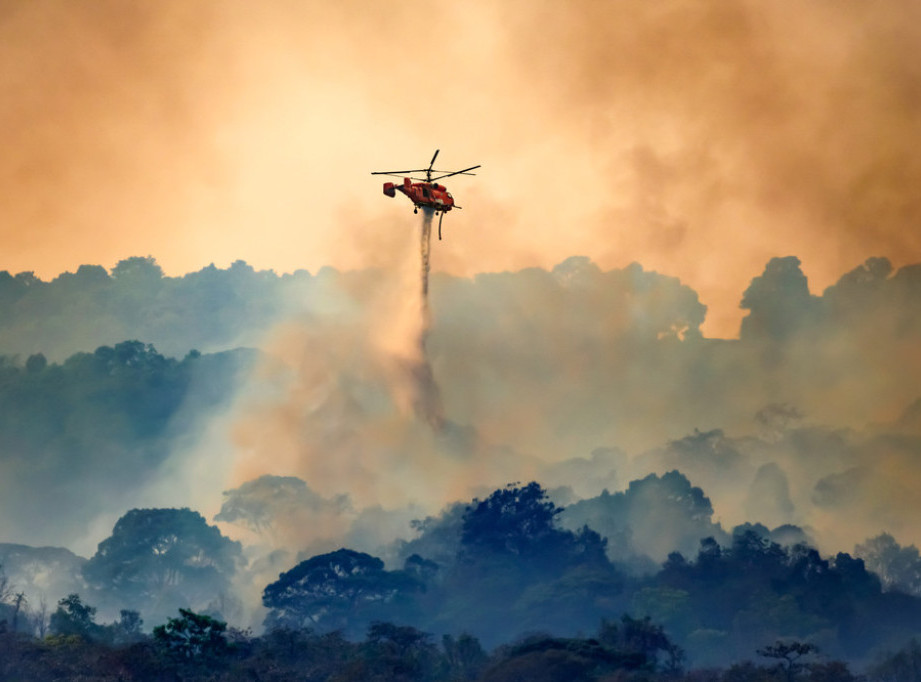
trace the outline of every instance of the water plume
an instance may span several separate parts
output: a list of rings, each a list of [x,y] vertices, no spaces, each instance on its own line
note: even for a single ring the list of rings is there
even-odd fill
[[[420,307],[422,319],[418,341],[418,362],[410,369],[416,383],[417,393],[414,405],[417,415],[437,431],[442,431],[445,426],[445,416],[439,388],[435,380],[433,371],[427,356],[425,346],[430,327],[430,315],[428,299],[431,245],[431,234],[434,211],[424,206],[422,210],[423,217],[420,237],[421,277],[421,303]]]
[[[420,244],[421,266],[421,288],[423,312],[426,323],[426,328],[428,325],[428,282],[430,270],[431,234],[432,221],[434,212],[431,208],[423,208],[423,217]]]

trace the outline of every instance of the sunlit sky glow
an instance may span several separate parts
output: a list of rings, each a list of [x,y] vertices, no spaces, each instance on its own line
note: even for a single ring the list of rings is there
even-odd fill
[[[681,278],[711,308],[703,331],[714,336],[736,335],[743,289],[772,256],[798,255],[815,292],[872,255],[888,256],[898,266],[921,258],[921,115],[921,68],[917,67],[921,6],[909,0],[890,2],[549,2],[388,3],[213,0],[157,2],[18,0],[0,7],[0,228],[3,240],[0,269],[34,272],[46,280],[86,262],[110,267],[127,256],[152,254],[171,276],[241,258],[258,268],[286,270],[378,265],[391,231],[414,229],[409,203],[384,197],[373,170],[423,166],[439,147],[438,167],[452,170],[482,163],[476,178],[453,178],[448,186],[464,210],[448,216],[433,258],[434,269],[459,274],[554,265],[572,255],[588,255],[605,269],[633,263]]]

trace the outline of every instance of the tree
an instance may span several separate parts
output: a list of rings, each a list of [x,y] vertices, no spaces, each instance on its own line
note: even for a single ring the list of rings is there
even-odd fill
[[[654,669],[657,665],[661,651],[665,658],[664,668],[671,673],[678,673],[684,659],[684,651],[669,639],[661,625],[654,624],[648,616],[638,620],[624,613],[620,625],[607,621],[603,621],[598,636],[599,642],[635,662],[636,667],[645,667]]]
[[[793,682],[800,671],[804,670],[808,666],[800,660],[806,656],[818,652],[818,648],[814,644],[795,641],[787,642],[779,640],[772,645],[756,650],[760,656],[777,660],[780,669],[788,682]]]
[[[50,621],[50,631],[56,635],[75,635],[87,639],[95,638],[100,632],[100,627],[95,622],[96,608],[83,603],[79,595],[74,593],[62,598],[58,603],[58,608],[52,615]]]
[[[794,256],[771,258],[762,275],[754,278],[744,293],[740,307],[750,311],[741,323],[740,338],[746,341],[782,341],[788,338],[805,323],[814,320],[818,299],[809,293],[808,282],[800,267],[800,260]]]
[[[868,568],[877,574],[887,588],[921,596],[921,554],[913,544],[903,548],[890,533],[883,533],[855,546],[855,554],[864,559]]]
[[[693,552],[702,538],[722,533],[722,529],[712,522],[713,508],[710,500],[699,487],[693,486],[686,476],[676,470],[660,475],[652,474],[630,483],[626,491],[611,494],[606,491],[597,497],[580,501],[566,508],[561,517],[564,526],[571,528],[587,525],[602,534],[609,542],[608,547],[612,560],[637,562],[640,557],[657,562],[664,561],[670,552],[678,551],[687,554]],[[680,453],[701,446],[690,437],[679,442],[672,443],[671,447]],[[699,434],[701,440],[708,442],[710,434]]]
[[[401,626],[383,622],[375,622],[369,627],[366,644],[364,645],[365,657],[368,664],[368,677],[375,679],[398,680],[416,680],[431,679],[435,670],[438,651],[430,642],[430,635],[410,626]]]
[[[494,492],[483,501],[476,500],[468,507],[464,516],[461,540],[463,545],[476,550],[484,549],[494,552],[520,555],[532,553],[540,547],[543,541],[555,534],[554,519],[563,511],[547,498],[547,494],[538,483],[532,482],[523,487],[511,484]]]
[[[13,609],[14,609],[12,621],[12,628],[13,632],[18,631],[18,622],[20,614],[28,605],[28,601],[24,592],[18,592],[13,596],[12,603]]]
[[[131,281],[139,285],[144,284],[148,284],[160,280],[163,276],[162,268],[157,264],[155,259],[151,255],[146,257],[131,257],[118,262],[111,272],[112,278],[116,280]]]
[[[397,608],[423,587],[416,579],[401,571],[386,571],[380,559],[367,554],[347,549],[341,549],[334,552],[312,557],[279,576],[277,581],[267,586],[263,593],[263,604],[272,610],[266,620],[268,628],[314,626],[324,630],[347,629],[352,632],[373,620],[383,620],[390,608]]]
[[[618,679],[650,679],[656,665],[655,652],[666,649],[680,650],[669,642],[660,627],[651,624],[648,620],[633,620],[625,615],[622,626],[604,621],[596,638],[567,638],[538,635],[529,636],[514,644],[500,647],[494,656],[497,661],[485,671],[480,679],[498,682],[517,680],[545,680],[549,682],[557,680],[577,680]]]
[[[474,500],[463,515],[460,555],[462,561],[491,561],[495,559],[512,560],[522,568],[529,567],[537,573],[558,574],[561,570],[580,564],[607,564],[605,553],[606,541],[586,526],[575,532],[556,528],[556,518],[564,511],[548,499],[546,491],[535,481],[525,486],[511,484],[495,491],[485,500]]]
[[[187,609],[179,608],[180,618],[170,618],[166,624],[155,627],[153,633],[155,641],[174,657],[182,661],[190,661],[205,662],[219,659],[227,649],[225,634],[227,627],[225,623],[207,615],[199,614]]]
[[[140,641],[144,638],[142,631],[143,620],[138,612],[133,610],[121,609],[119,619],[110,626],[112,642],[117,645],[122,645]]]
[[[201,515],[187,508],[177,509],[132,509],[117,521],[110,537],[100,543],[96,554],[84,565],[83,576],[89,584],[115,601],[145,611],[157,605],[159,612],[176,608],[180,604],[204,607],[229,590],[229,581],[242,559],[241,545],[223,536],[217,527],[208,525]]]
[[[310,489],[303,480],[292,476],[264,475],[246,482],[237,488],[223,492],[224,502],[214,520],[238,524],[257,532],[262,532],[272,527],[279,518],[288,520],[307,514],[314,518],[320,515],[337,516],[351,509],[348,495],[340,495],[327,499]]]
[[[25,364],[26,371],[30,374],[37,374],[43,371],[47,366],[47,358],[41,353],[37,353],[29,356]]]

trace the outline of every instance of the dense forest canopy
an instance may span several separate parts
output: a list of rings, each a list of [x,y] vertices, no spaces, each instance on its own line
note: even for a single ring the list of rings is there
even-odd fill
[[[918,508],[912,463],[921,449],[917,354],[921,269],[872,258],[819,295],[811,293],[796,257],[772,259],[740,298],[747,315],[738,340],[708,339],[699,332],[706,310],[689,287],[636,265],[605,272],[586,258],[571,258],[553,269],[433,279],[426,347],[448,419],[434,438],[404,429],[389,375],[373,362],[373,305],[384,281],[379,272],[260,273],[242,262],[170,279],[151,258],[127,258],[110,271],[89,265],[45,283],[27,273],[0,273],[0,560],[3,578],[0,609],[7,633],[60,637],[117,658],[127,645],[149,666],[237,665],[255,665],[252,655],[297,661],[319,646],[316,664],[367,671],[401,664],[411,679],[505,679],[529,670],[569,671],[578,680],[624,672],[675,676],[683,668],[751,662],[731,679],[769,679],[773,659],[800,675],[843,674],[836,659],[871,670],[907,665],[921,627],[921,565],[911,513]],[[56,664],[59,646],[16,640],[14,655]],[[309,458],[287,451],[291,439],[311,445]],[[435,492],[423,501],[411,498],[420,483]],[[255,461],[238,454],[261,440]],[[292,355],[291,338],[306,342]]]

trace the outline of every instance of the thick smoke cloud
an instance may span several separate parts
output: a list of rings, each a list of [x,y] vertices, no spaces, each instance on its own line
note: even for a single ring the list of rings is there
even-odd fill
[[[726,530],[747,522],[805,527],[828,550],[846,549],[883,529],[909,534],[900,540],[916,542],[902,512],[917,476],[908,462],[917,448],[910,421],[917,393],[916,267],[893,271],[889,262],[872,259],[820,295],[812,293],[797,258],[772,259],[741,297],[748,311],[741,341],[703,339],[699,330],[705,312],[694,291],[674,279],[633,266],[605,271],[586,258],[571,258],[554,268],[479,275],[471,279],[437,275],[432,282],[432,318],[423,355],[444,400],[444,428],[433,428],[427,412],[417,410],[418,375],[405,368],[419,346],[419,321],[417,270],[403,280],[389,272],[325,273],[320,284],[338,304],[280,331],[268,367],[237,411],[234,487],[265,474],[296,476],[325,497],[348,494],[358,510],[375,507],[399,517],[410,504],[423,514],[434,514],[442,505],[480,495],[508,481],[539,479],[566,504],[617,490],[652,473],[680,472],[712,499],[714,518]],[[314,545],[319,538],[304,530],[283,537],[296,548]],[[405,239],[406,262],[418,267],[412,236]],[[380,330],[406,343],[379,346]],[[658,546],[649,556],[659,560],[669,548]],[[391,526],[381,537],[400,537],[399,529]]]
[[[457,179],[452,189],[465,210],[446,219],[446,238],[433,258],[433,268],[459,275],[556,264],[565,254],[584,253],[605,269],[632,263],[682,277],[710,308],[705,332],[730,337],[738,331],[737,294],[769,258],[795,253],[820,289],[872,253],[889,257],[897,267],[921,256],[918,238],[921,123],[917,113],[921,71],[915,66],[921,11],[911,0],[872,4],[826,0],[810,3],[628,2],[474,2],[438,7],[436,32],[430,3],[412,2],[368,8],[365,3],[241,2],[75,3],[6,2],[0,18],[0,128],[5,152],[0,162],[0,219],[5,247],[1,267],[52,276],[86,262],[114,263],[127,255],[154,254],[170,274],[243,258],[260,268],[352,268],[375,263],[375,241],[407,207],[380,197],[378,183],[365,173],[395,163],[413,166],[439,147],[446,162],[484,165],[479,177]]]
[[[3,476],[8,492],[3,517],[7,540],[43,544],[74,537],[71,548],[88,557],[131,503],[154,508],[188,506],[221,524],[222,531],[247,545],[247,567],[236,575],[250,604],[258,603],[258,589],[301,558],[347,546],[383,557],[395,568],[415,549],[447,555],[464,505],[512,481],[541,480],[558,503],[589,510],[590,525],[609,534],[609,553],[634,570],[649,571],[674,548],[690,556],[704,534],[727,539],[736,525],[749,524],[774,537],[812,538],[825,553],[845,550],[887,531],[903,546],[921,543],[912,522],[917,508],[919,433],[919,268],[873,257],[822,292],[814,291],[797,257],[772,258],[739,296],[748,312],[739,341],[707,339],[699,332],[706,310],[692,288],[638,264],[606,270],[586,257],[571,257],[553,268],[482,274],[470,279],[435,273],[426,317],[420,275],[421,219],[407,216],[407,229],[380,247],[385,268],[304,274],[293,289],[276,282],[275,296],[304,298],[272,309],[288,311],[287,320],[268,336],[255,371],[246,376],[231,356],[190,354],[181,362],[165,359],[139,341],[76,356],[59,366],[38,357],[5,359],[0,377],[6,417]],[[233,301],[254,301],[248,287],[273,278],[236,266],[181,282],[155,277],[160,297],[188,286],[202,294],[162,308],[183,319],[227,280],[241,288]],[[137,289],[137,284],[116,276],[97,298],[75,278],[42,289],[48,299],[79,291],[85,309]],[[443,422],[421,408],[420,366],[440,394]],[[236,338],[242,324],[227,311],[218,318],[227,344]],[[700,524],[681,525],[688,514],[671,503],[696,498]],[[43,445],[47,424],[70,424],[67,438]],[[101,449],[101,434],[122,423],[132,427]],[[146,400],[99,401],[117,388]],[[201,416],[217,405],[219,413],[205,429]],[[246,377],[229,413],[225,402]],[[20,313],[13,326],[29,327],[29,316]],[[207,335],[219,347],[221,332]]]

